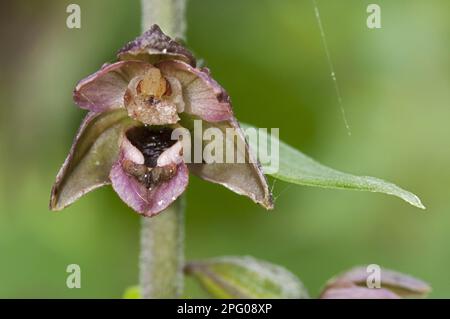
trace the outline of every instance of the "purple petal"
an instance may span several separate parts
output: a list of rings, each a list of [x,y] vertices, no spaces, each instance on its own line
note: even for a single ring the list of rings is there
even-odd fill
[[[398,272],[381,268],[380,275],[380,289],[371,289],[367,288],[367,280],[372,273],[367,271],[367,267],[363,267],[359,266],[351,269],[329,280],[324,289],[322,295],[329,295],[329,291],[333,290],[333,294],[349,293],[362,294],[369,294],[373,293],[376,297],[376,292],[365,292],[361,289],[375,290],[380,291],[380,294],[387,294],[382,290],[386,290],[398,297],[411,296],[422,297],[429,293],[431,289],[428,284],[420,280]],[[354,289],[349,291],[335,289],[348,288]],[[361,290],[355,290],[356,286]]]
[[[111,64],[105,64],[100,70],[84,79],[79,82],[74,90],[73,97],[76,104],[82,108],[95,112],[101,112],[110,109],[123,107],[124,101],[124,96],[128,83],[133,77],[141,75],[153,66],[141,61],[121,61]]]
[[[188,170],[184,162],[180,161],[181,157],[178,152],[179,158],[173,159],[173,154],[165,155],[166,152],[172,153],[171,148],[176,149],[180,147],[179,142],[174,145],[163,153],[160,158],[164,158],[159,164],[167,165],[171,163],[176,163],[176,174],[167,181],[161,182],[150,190],[143,184],[139,182],[136,178],[125,171],[123,163],[127,160],[137,164],[141,164],[145,161],[139,150],[135,147],[124,137],[122,143],[119,159],[114,164],[110,173],[110,178],[114,189],[122,200],[134,210],[139,213],[145,216],[153,216],[164,210],[182,194],[186,188],[188,183]],[[171,158],[171,161],[166,160]]]
[[[52,189],[50,203],[50,209],[55,210],[61,210],[75,201],[83,195],[95,189],[104,185],[109,184],[109,172],[119,153],[119,139],[123,131],[130,122],[124,109],[119,109],[101,113],[97,113],[91,112],[86,116],[81,125],[68,155],[57,176],[56,181]]]
[[[226,137],[226,128],[231,128],[235,130],[238,142],[234,144],[234,154],[238,152],[237,148],[240,142],[245,145],[244,150],[245,163],[212,163],[208,164],[200,163],[193,163],[188,165],[191,172],[208,181],[222,185],[238,194],[246,196],[267,209],[273,209],[273,204],[272,195],[265,176],[262,171],[258,161],[250,149],[246,141],[242,131],[235,119],[229,121],[217,123],[203,122],[203,129],[214,127],[220,129]]]
[[[321,295],[320,299],[399,299],[401,297],[387,289],[379,288],[367,288],[355,286],[350,286],[348,287],[340,287],[332,288],[327,290]]]
[[[163,61],[156,65],[161,71],[164,76],[176,78],[182,86],[185,105],[184,112],[190,115],[197,116],[206,121],[211,122],[216,122],[230,120],[233,116],[230,100],[228,95],[222,87],[210,76],[209,71],[194,68],[188,64],[181,61]]]
[[[380,276],[381,282],[381,287],[392,289],[401,296],[416,295],[425,295],[430,292],[431,289],[429,285],[423,281],[402,273],[387,269],[381,268]],[[366,281],[370,273],[368,273],[366,267],[355,267],[331,280],[328,285],[339,285],[343,283],[352,283],[361,286],[366,286]]]
[[[196,62],[191,52],[185,48],[180,44],[164,34],[161,30],[158,25],[153,25],[150,29],[140,36],[127,44],[118,51],[117,55],[119,60],[142,60],[153,64],[160,61],[171,59],[181,60],[195,67]]]

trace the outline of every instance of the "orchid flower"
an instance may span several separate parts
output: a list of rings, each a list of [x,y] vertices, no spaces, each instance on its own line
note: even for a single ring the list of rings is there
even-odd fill
[[[188,184],[189,172],[211,182],[220,184],[237,193],[246,196],[267,209],[273,208],[272,196],[265,177],[258,162],[247,143],[243,133],[233,113],[229,96],[223,88],[212,78],[208,69],[196,67],[196,61],[192,54],[180,44],[165,35],[157,25],[153,25],[148,31],[118,51],[116,63],[102,65],[101,69],[79,82],[74,91],[74,101],[81,108],[89,111],[81,125],[68,155],[56,178],[51,194],[50,206],[51,210],[61,210],[92,190],[110,184],[121,199],[135,211],[145,216],[153,216],[164,210],[184,192]],[[186,163],[183,157],[183,143],[172,138],[172,131],[179,126],[192,130],[194,120],[201,120],[204,127],[216,128],[223,132],[231,128],[244,147],[246,163]]]

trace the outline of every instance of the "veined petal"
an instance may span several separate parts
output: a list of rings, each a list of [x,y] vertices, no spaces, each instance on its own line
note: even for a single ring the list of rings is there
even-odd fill
[[[233,114],[229,97],[225,90],[211,77],[207,69],[197,69],[184,62],[172,60],[160,62],[156,65],[165,77],[172,77],[177,79],[181,84],[183,91],[183,96],[185,104],[184,112],[190,115],[196,116],[206,121],[213,122],[225,121],[233,118]]]
[[[133,124],[131,120],[127,117],[125,110],[119,109],[101,113],[90,112],[83,121],[76,136],[68,156],[56,177],[56,181],[51,192],[50,209],[58,211],[71,204],[80,197],[90,191],[109,183],[109,172],[119,153],[119,138],[125,128]]]
[[[202,121],[203,130],[211,128],[218,128],[222,133],[224,144],[224,153],[232,151],[236,161],[226,161],[226,154],[224,154],[223,163],[216,162],[210,163],[194,163],[188,164],[189,170],[196,175],[208,181],[222,185],[238,194],[246,196],[267,209],[273,209],[273,202],[272,195],[265,176],[262,171],[259,163],[249,147],[242,131],[237,121],[233,118],[232,120],[215,123]],[[194,119],[190,117],[182,116],[182,125],[192,131],[192,122]],[[203,134],[193,133],[194,139],[202,139]],[[245,159],[245,162],[238,162],[237,158]],[[194,143],[206,143],[203,141],[194,141]],[[232,147],[227,147],[226,142],[229,142]]]
[[[191,276],[201,284],[205,290],[211,294],[211,297],[219,299],[237,298],[242,299],[305,299],[309,298],[308,292],[298,278],[288,270],[283,267],[261,260],[248,256],[225,256],[222,257],[196,261],[187,263],[184,269],[186,274]]]
[[[100,70],[84,79],[79,82],[76,87],[73,94],[74,101],[80,108],[87,109],[94,112],[102,112],[109,109],[124,107],[124,95],[129,82],[133,77],[142,75],[154,66],[141,61],[121,61],[111,64],[105,64]]]
[[[170,60],[174,59],[183,61],[195,67],[196,62],[195,59],[190,51],[180,44],[164,34],[161,30],[158,25],[152,25],[150,29],[134,40],[128,43],[118,51],[117,56],[119,60],[142,60],[153,64],[165,60]]]
[[[132,144],[124,134],[122,142],[120,154],[113,166],[110,173],[110,178],[114,189],[121,199],[134,210],[142,215],[150,217],[155,215],[164,210],[182,194],[186,188],[188,183],[188,170],[186,164],[182,161],[181,150],[181,143],[177,142],[159,156],[156,167],[147,168],[144,163],[142,154],[139,149]],[[151,184],[150,175],[153,172],[157,172],[153,180],[154,184]]]

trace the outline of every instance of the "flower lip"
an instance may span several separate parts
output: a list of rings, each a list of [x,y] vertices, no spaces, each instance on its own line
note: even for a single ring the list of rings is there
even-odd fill
[[[182,160],[182,153],[181,142],[170,140],[171,129],[166,127],[153,128],[140,126],[125,131],[121,143],[121,151],[110,172],[110,177],[113,188],[123,201],[137,212],[145,216],[153,216],[164,210],[183,193],[187,186],[189,177],[187,166]]]

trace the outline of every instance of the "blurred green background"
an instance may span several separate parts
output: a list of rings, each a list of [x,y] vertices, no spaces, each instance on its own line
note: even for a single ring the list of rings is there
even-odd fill
[[[187,44],[211,69],[215,78],[230,92],[238,119],[263,127],[279,127],[281,138],[325,164],[347,172],[380,177],[395,182],[419,195],[427,207],[425,213],[396,198],[385,195],[292,186],[279,182],[275,183],[276,210],[269,212],[219,186],[192,177],[187,193],[186,254],[189,259],[226,255],[250,255],[283,265],[300,277],[313,295],[317,294],[322,284],[336,273],[358,264],[374,263],[414,275],[431,283],[434,297],[450,297],[450,231],[450,200],[449,195],[450,165],[450,67],[449,63],[450,3],[446,0],[341,0],[318,0],[319,6],[352,135],[348,137],[339,108],[311,1],[227,0],[189,0]],[[95,71],[106,61],[113,61],[117,49],[140,33],[140,1],[118,0],[76,1],[81,7],[82,29],[66,28],[66,6],[74,1],[29,1],[1,1],[0,26],[2,49],[0,53],[0,149],[0,297],[120,298],[126,287],[138,282],[139,217],[123,204],[109,186],[91,193],[61,213],[51,213],[47,208],[50,190],[56,173],[65,157],[84,112],[73,105],[71,93],[77,81]],[[382,7],[382,29],[371,30],[366,27],[366,6],[373,1]],[[72,263],[80,264],[82,272],[82,289],[66,288],[66,266]],[[187,280],[187,297],[204,296],[193,282]]]

